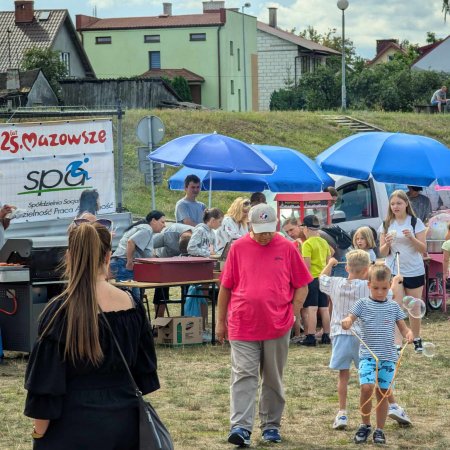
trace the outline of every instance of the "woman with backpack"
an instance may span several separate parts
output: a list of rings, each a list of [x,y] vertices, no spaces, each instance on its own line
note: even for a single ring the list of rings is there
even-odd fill
[[[421,298],[425,281],[425,269],[423,259],[423,254],[426,250],[426,228],[422,221],[416,217],[408,197],[404,191],[396,190],[390,195],[388,215],[378,230],[380,234],[380,256],[386,258],[385,263],[391,270],[393,275],[397,275],[398,268],[403,278],[403,283],[405,294],[416,298]],[[411,328],[414,334],[414,346],[417,353],[422,352],[422,342],[420,336],[421,319],[417,319],[410,316],[409,320]]]

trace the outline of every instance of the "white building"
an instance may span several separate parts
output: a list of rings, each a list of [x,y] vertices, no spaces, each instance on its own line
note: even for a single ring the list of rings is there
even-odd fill
[[[427,70],[450,73],[450,35],[443,40],[429,46],[423,47],[427,49],[411,66],[412,69]]]
[[[258,95],[259,111],[269,110],[271,96],[274,91],[285,87],[288,79],[296,83],[304,72],[312,72],[320,65],[325,64],[326,58],[333,55],[342,55],[338,51],[328,48],[289,32],[284,31],[277,28],[277,8],[269,8],[269,24],[257,22],[258,80]]]

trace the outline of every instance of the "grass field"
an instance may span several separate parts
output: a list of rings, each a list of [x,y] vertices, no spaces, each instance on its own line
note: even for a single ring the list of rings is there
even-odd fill
[[[144,185],[143,175],[138,172],[138,168],[136,147],[140,145],[135,136],[135,128],[140,119],[149,114],[158,115],[165,125],[166,134],[162,143],[186,134],[215,132],[234,137],[249,143],[284,146],[296,149],[312,158],[333,144],[351,134],[350,130],[328,122],[322,117],[323,113],[297,112],[239,113],[200,111],[158,110],[152,111],[134,110],[127,111],[124,120],[124,163],[125,167],[124,190],[124,205],[135,214],[142,216],[148,213],[151,206],[150,188]],[[448,131],[450,115],[428,115],[409,113],[393,113],[349,111],[347,115],[374,124],[387,131],[397,132],[418,133],[438,139],[450,147],[450,135]],[[169,167],[162,185],[156,188],[156,207],[165,212],[168,218],[173,218],[175,202],[182,196],[181,192],[170,192],[167,187],[167,180],[177,169]],[[213,192],[213,205],[226,211],[231,203],[239,194],[235,193]],[[198,199],[207,203],[207,193],[203,191]],[[361,157],[364,158],[364,149],[361,149]]]
[[[229,423],[229,382],[230,374],[229,347],[206,345],[180,348],[157,348],[161,389],[149,397],[172,433],[176,450],[219,450],[236,448],[226,442]],[[301,450],[360,448],[352,443],[352,437],[359,423],[358,406],[359,389],[356,372],[352,373],[349,391],[349,429],[345,431],[334,431],[331,426],[337,409],[336,374],[327,367],[330,354],[330,346],[320,346],[313,348],[291,346],[285,377],[286,397],[287,401],[282,424],[283,443],[275,447],[282,449]],[[401,428],[389,418],[386,427],[387,449],[435,449],[446,450],[450,448],[450,392],[449,388],[450,358],[448,351],[449,323],[442,313],[435,313],[424,320],[423,337],[436,345],[437,355],[433,358],[415,355],[412,347],[407,348],[397,378],[396,393],[399,403],[406,408],[415,425],[408,428]],[[23,381],[26,361],[21,354],[9,354],[6,365],[0,366],[1,385],[0,398],[0,450],[22,450],[31,448],[29,435],[31,428],[29,420],[22,415],[25,396]],[[270,448],[274,446],[262,444],[260,432],[255,424],[251,448]]]

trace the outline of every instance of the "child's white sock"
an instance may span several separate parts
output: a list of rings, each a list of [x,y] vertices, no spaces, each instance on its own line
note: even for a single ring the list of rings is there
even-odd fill
[[[338,413],[338,415],[347,415],[347,410],[339,410]]]

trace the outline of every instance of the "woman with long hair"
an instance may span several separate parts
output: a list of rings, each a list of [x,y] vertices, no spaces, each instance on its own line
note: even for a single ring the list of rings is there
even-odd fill
[[[216,245],[219,250],[224,248],[227,243],[234,239],[240,238],[248,233],[248,215],[251,205],[250,199],[241,197],[237,197],[230,206],[222,222],[221,226],[216,233]]]
[[[107,282],[108,267],[111,255],[111,233],[99,223],[82,223],[70,229],[65,265],[65,277],[67,285],[64,291],[47,305],[40,318],[37,341],[30,356],[25,377],[25,387],[28,391],[25,407],[25,415],[34,419],[33,450],[99,450],[137,450],[139,442],[139,422],[138,401],[125,367],[104,317],[110,324],[139,388],[145,395],[159,388],[153,337],[142,305],[135,303],[130,295]]]
[[[426,250],[426,228],[422,221],[416,217],[408,197],[404,191],[396,190],[391,195],[389,201],[389,209],[385,220],[379,229],[380,235],[380,257],[386,257],[385,263],[391,270],[393,274],[397,275],[398,266],[397,261],[398,257],[400,273],[402,275],[405,294],[417,298],[421,298],[425,281],[425,269],[423,259],[423,254]],[[416,352],[422,352],[422,342],[420,336],[421,320],[410,316],[409,320],[411,328],[414,334],[414,344]]]

